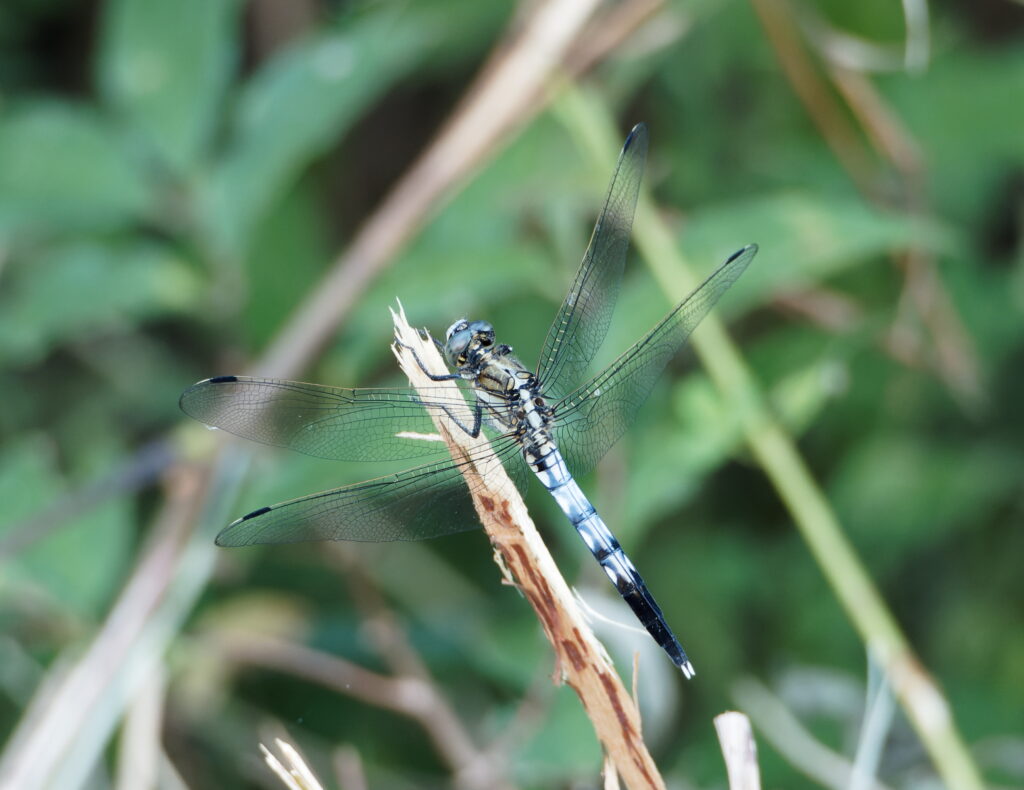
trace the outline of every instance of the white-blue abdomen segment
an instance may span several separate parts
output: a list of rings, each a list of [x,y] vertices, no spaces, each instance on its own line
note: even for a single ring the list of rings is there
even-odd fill
[[[681,646],[668,626],[660,609],[650,593],[635,567],[622,550],[618,542],[570,474],[562,456],[552,442],[541,443],[537,453],[528,455],[527,460],[536,475],[552,495],[625,600],[651,635],[688,677],[694,676],[694,670]]]

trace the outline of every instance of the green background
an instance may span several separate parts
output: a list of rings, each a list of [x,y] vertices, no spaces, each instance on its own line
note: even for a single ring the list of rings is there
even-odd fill
[[[207,463],[216,439],[180,415],[177,395],[197,378],[244,371],[268,346],[449,115],[511,22],[509,7],[466,0],[358,4],[17,0],[0,9],[0,531],[8,542],[0,563],[0,733],[15,733],[41,683],[91,645],[156,534],[182,465]],[[1024,8],[994,2],[932,5],[927,63],[902,67],[905,22],[897,3],[753,4],[778,10],[825,96],[804,103],[750,3],[670,2],[581,79],[590,98],[612,109],[621,136],[640,119],[652,132],[646,182],[681,248],[701,274],[750,241],[762,251],[719,311],[779,419],[787,428],[921,662],[938,681],[979,769],[992,784],[1024,785],[1024,593],[1021,471],[1024,453]],[[203,551],[213,574],[183,564],[191,599],[166,619],[167,645],[151,652],[164,674],[160,748],[190,788],[267,787],[256,744],[286,730],[329,787],[333,749],[354,749],[372,787],[455,787],[450,767],[422,727],[407,718],[225,647],[232,634],[270,633],[387,675],[392,669],[371,635],[373,590],[479,748],[491,746],[508,763],[503,775],[521,787],[592,786],[601,762],[592,731],[571,691],[551,688],[552,656],[526,603],[501,583],[482,532],[427,543]],[[711,717],[736,706],[754,717],[765,787],[817,787],[790,749],[771,743],[784,729],[777,709],[756,708],[753,694],[767,691],[825,747],[851,760],[864,743],[864,703],[879,674],[774,487],[746,449],[739,419],[688,354],[671,364],[636,425],[583,485],[646,578],[699,670],[686,684],[644,637],[597,622],[626,680],[637,649],[646,738],[671,787],[726,786]],[[440,333],[458,316],[486,317],[531,365],[589,235],[609,175],[580,149],[566,110],[533,116],[438,209],[363,294],[304,379],[343,386],[396,385],[387,308],[400,298],[412,323]],[[220,463],[207,509],[190,517],[197,547],[229,520],[256,507],[379,474],[361,464],[335,464],[253,446]],[[623,623],[630,618],[552,502],[532,491],[528,502],[564,573],[594,608]],[[933,765],[900,710],[875,728],[878,779],[900,789],[934,786]],[[664,313],[669,303],[634,253],[603,360],[626,348]],[[861,57],[853,71],[873,102],[854,102],[823,54],[838,33],[874,45],[886,58]],[[116,727],[88,786],[109,787],[128,743]],[[813,122],[821,108],[850,138]],[[117,722],[122,707],[113,697],[99,704]]]

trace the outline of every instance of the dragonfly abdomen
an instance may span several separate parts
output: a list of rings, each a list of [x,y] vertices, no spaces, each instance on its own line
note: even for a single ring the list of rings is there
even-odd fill
[[[682,647],[665,620],[664,616],[638,571],[571,475],[560,453],[553,443],[549,441],[533,447],[527,455],[527,460],[534,472],[555,499],[623,598],[648,632],[682,671],[687,678],[693,677],[695,672]]]

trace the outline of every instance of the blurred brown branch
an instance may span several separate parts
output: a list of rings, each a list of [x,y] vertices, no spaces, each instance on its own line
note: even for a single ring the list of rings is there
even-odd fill
[[[232,633],[218,640],[218,650],[229,662],[278,670],[313,682],[370,705],[393,711],[416,721],[428,735],[436,750],[455,775],[457,787],[466,788],[510,788],[502,768],[474,745],[468,733],[437,687],[425,672],[386,676],[363,668],[352,662],[286,640],[250,633]]]
[[[900,199],[907,211],[923,217],[928,209],[925,187],[927,172],[921,148],[863,71],[834,62],[835,36],[822,33],[822,24],[803,25],[809,32],[809,43],[828,60],[823,77],[800,37],[801,26],[789,0],[751,0],[772,47],[794,91],[846,173],[865,197],[883,205],[891,196],[890,180],[895,173]],[[886,346],[897,358],[933,368],[966,410],[976,411],[985,401],[974,347],[935,267],[934,259],[923,243],[918,243],[897,259],[905,275],[906,289]],[[907,4],[908,18],[907,68],[922,68],[928,51],[927,12],[918,10],[917,4]],[[931,338],[934,354],[926,354],[907,308],[911,307]],[[840,104],[836,91],[846,104]]]
[[[163,651],[199,595],[212,569],[214,548],[209,533],[195,531],[196,524],[222,517],[210,495],[224,497],[227,491],[211,491],[210,482],[231,479],[243,463],[237,453],[208,459],[208,464],[173,466],[167,473],[171,494],[155,521],[154,531],[109,615],[86,650],[67,672],[53,671],[9,741],[0,762],[0,783],[26,790],[46,785],[59,770],[66,770],[68,752],[75,748],[85,768],[98,758],[132,691],[124,688],[162,658]],[[515,19],[506,38],[496,43],[491,58],[448,123],[337,260],[323,282],[314,287],[254,369],[268,375],[294,376],[311,362],[375,276],[414,235],[463,178],[500,147],[513,129],[525,124],[544,104],[546,87],[597,6],[597,0],[558,0],[531,6],[525,20]],[[80,737],[83,731],[91,733],[87,741]]]

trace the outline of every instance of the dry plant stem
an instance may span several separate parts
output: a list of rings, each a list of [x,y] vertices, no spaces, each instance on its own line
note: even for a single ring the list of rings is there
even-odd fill
[[[905,255],[902,262],[907,281],[907,290],[916,312],[934,339],[936,354],[934,365],[950,390],[959,397],[962,406],[977,407],[985,400],[976,354],[971,341],[936,270],[930,253],[923,244],[918,244]],[[907,209],[916,215],[923,216],[926,209],[926,173],[924,157],[920,147],[867,77],[847,69],[833,67],[829,70],[833,80],[878,151],[887,158],[903,179]]]
[[[664,783],[642,739],[639,712],[583,616],[535,528],[518,493],[499,462],[493,458],[480,464],[472,459],[480,457],[488,442],[483,435],[474,439],[455,426],[442,414],[431,414],[454,459],[464,465],[464,474],[472,492],[477,512],[494,547],[499,567],[517,586],[534,609],[558,660],[556,673],[577,693],[604,749],[628,788],[664,788]],[[414,387],[436,391],[438,385],[424,373],[410,352],[410,348],[435,375],[448,372],[433,343],[424,341],[406,322],[403,314],[395,314],[396,355]],[[469,408],[460,418],[469,421]],[[458,385],[448,382],[456,393]]]
[[[117,773],[115,785],[116,790],[133,790],[157,787],[160,767],[163,756],[161,735],[167,680],[165,668],[161,665],[155,668],[151,676],[133,700],[122,729],[120,747],[118,751]]]
[[[260,743],[260,749],[268,766],[279,778],[288,790],[323,790],[322,786],[299,752],[287,741],[277,738],[275,742],[280,758],[264,745]]]
[[[482,766],[489,760],[474,745],[445,699],[431,682],[414,676],[390,677],[373,672],[346,660],[290,642],[251,634],[230,636],[219,646],[224,655],[233,662],[278,670],[319,684],[370,705],[395,712],[416,721],[430,738],[437,752],[455,774],[458,787],[487,788],[509,788],[509,784]]]
[[[559,59],[577,35],[598,0],[556,0],[541,6],[515,37],[498,43],[488,79],[481,77],[460,106],[459,118],[447,124],[439,139],[363,228],[350,249],[341,255],[323,283],[318,284],[254,369],[290,378],[307,366],[374,276],[423,223],[457,181],[494,148],[515,119],[524,124],[538,107],[533,98],[558,66]],[[65,763],[66,753],[85,730],[97,737],[100,730],[113,728],[96,709],[101,700],[114,700],[118,679],[144,673],[142,665],[158,659],[162,646],[139,647],[147,619],[179,618],[201,591],[200,576],[209,575],[214,547],[207,537],[201,537],[206,550],[186,543],[180,528],[191,528],[208,499],[205,489],[185,499],[172,497],[156,520],[155,540],[140,558],[105,624],[72,670],[54,682],[49,706],[23,718],[0,759],[0,787],[11,777],[18,778],[11,786],[31,790]],[[218,464],[213,475],[188,466],[176,466],[168,476],[192,475],[196,488],[225,470]],[[181,574],[191,574],[189,582],[176,589]],[[475,129],[466,119],[479,119],[482,125]],[[92,749],[98,757],[102,744]]]
[[[151,619],[165,602],[170,582],[176,576],[182,548],[196,520],[198,507],[209,479],[202,469],[192,466],[179,468],[169,484],[168,501],[154,529],[150,543],[108,617],[88,648],[67,673],[58,678],[50,694],[45,689],[36,698],[6,746],[0,765],[0,787],[24,790],[53,786],[54,776],[69,764],[68,753],[87,737],[94,737],[97,718],[105,723],[111,703],[104,701],[106,696],[115,696],[118,703],[127,704],[134,691],[132,680],[142,683],[160,662],[160,654],[150,654],[142,643]]]
[[[373,579],[358,562],[351,561],[350,554],[339,545],[339,553],[346,566],[344,576],[350,583],[350,589],[376,651],[389,666],[394,676],[429,689],[432,705],[429,714],[419,719],[455,775],[456,787],[492,790],[511,787],[506,777],[507,761],[498,749],[477,749],[469,733],[441,693],[420,656],[413,648],[377,589]]]
[[[879,664],[947,787],[963,790],[981,790],[984,783],[956,727],[947,701],[931,676],[920,663],[842,529],[836,515],[790,437],[771,412],[755,378],[717,320],[711,315],[693,335],[692,344],[709,376],[731,404],[741,423],[748,446],[788,509],[794,521],[852,623]],[[671,304],[693,289],[697,280],[670,233],[646,197],[642,196],[633,230],[638,246]],[[615,150],[615,134],[606,110],[572,92],[566,94],[562,116],[599,168],[606,168],[608,153]]]
[[[752,4],[759,17],[784,71],[798,96],[825,140],[847,173],[862,193],[869,194],[875,182],[876,165],[856,131],[827,85],[817,74],[806,51],[799,40],[799,30],[785,0],[752,0]]]
[[[877,198],[878,169],[872,156],[826,83],[818,74],[812,60],[799,40],[799,27],[787,0],[752,0],[771,44],[795,92],[840,163],[862,194],[870,198]],[[985,399],[971,342],[927,254],[919,243],[902,261],[912,302],[935,342],[936,358],[931,362],[945,383],[965,407],[976,407]],[[901,176],[908,210],[920,216],[924,209],[924,166],[920,148],[887,107],[869,80],[848,69],[833,66],[829,71],[830,78],[859,122],[875,151],[890,163]],[[917,350],[901,351],[899,340],[910,333],[895,333],[891,342],[894,353],[902,357],[917,356]]]
[[[400,180],[386,200],[360,230],[349,248],[337,259],[331,271],[280,332],[256,369],[263,376],[292,377],[310,362],[335,331],[342,315],[347,314],[369,283],[450,194],[453,187],[486,157],[509,131],[531,117],[524,110],[542,90],[597,5],[599,0],[555,0],[537,5],[514,40],[497,49],[452,116],[429,147]]]
[[[425,200],[403,180],[395,190],[361,230],[351,248],[339,255],[325,282],[346,282],[345,298],[332,304],[317,297],[320,287],[314,289],[279,336],[302,337],[296,323],[307,321],[307,313],[334,310],[333,316],[325,314],[321,320],[302,324],[305,328],[315,327],[328,334],[306,336],[302,344],[290,347],[280,343],[273,345],[263,361],[253,367],[281,377],[295,377],[308,363],[372,281],[426,220],[430,211],[436,210],[461,175],[497,149],[504,130],[496,127],[478,146],[485,153],[477,155],[473,148],[462,163],[450,159],[447,172],[432,172],[434,193]],[[583,33],[577,30],[573,49],[566,53],[563,72],[575,77],[590,69],[640,27],[664,4],[664,0],[631,0],[619,4],[589,25]],[[0,557],[14,554],[65,524],[70,517],[96,505],[124,488],[118,488],[121,475],[119,470],[98,483],[66,496],[54,505],[17,523],[0,540]],[[132,487],[147,484],[179,459],[177,448],[172,447],[153,460],[145,447],[121,468],[133,470]],[[548,91],[541,90],[532,95],[522,92],[523,102],[518,109],[518,117],[523,125],[543,109],[549,99]],[[534,47],[534,41],[520,36],[515,43],[501,45],[496,49],[503,52],[510,46]],[[390,251],[371,241],[390,235],[397,243]],[[399,221],[405,224],[396,225],[387,233],[376,230],[383,223]],[[403,208],[401,204],[416,196],[420,213],[409,210],[411,203]],[[480,88],[479,94],[486,97],[492,93],[492,89]]]
[[[360,754],[355,747],[347,743],[337,748],[333,755],[333,763],[336,780],[335,785],[344,790],[370,790]]]
[[[737,683],[733,690],[733,696],[739,707],[746,711],[762,735],[788,762],[814,781],[831,790],[848,790],[854,777],[854,764],[844,756],[827,747],[815,738],[771,691],[752,678]],[[867,786],[874,790],[892,790],[876,778]]]
[[[714,722],[726,765],[730,790],[760,790],[761,786],[757,755],[757,749],[750,722],[747,716],[734,710],[715,716]]]

